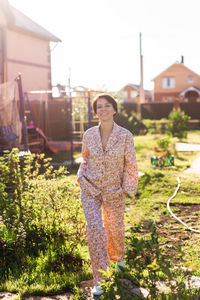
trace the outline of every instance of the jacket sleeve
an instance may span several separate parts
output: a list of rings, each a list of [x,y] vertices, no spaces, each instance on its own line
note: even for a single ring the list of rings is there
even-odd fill
[[[86,173],[87,166],[87,162],[89,157],[89,149],[88,149],[85,135],[83,136],[82,151],[82,157],[83,159],[78,171],[77,176],[77,180],[80,185],[82,191],[93,196],[94,197],[101,193],[101,191],[90,182],[85,175]]]
[[[125,146],[124,161],[124,166],[123,179],[122,186],[123,192],[127,193],[131,193],[135,194],[137,190],[138,180],[138,169],[137,165],[136,156],[133,138],[132,134],[131,133],[127,135],[126,140]]]
[[[87,161],[89,157],[89,151],[87,147],[85,135],[83,135],[82,148],[82,161],[79,168],[77,175],[77,179],[79,183],[79,178],[85,175],[85,171],[87,166]]]

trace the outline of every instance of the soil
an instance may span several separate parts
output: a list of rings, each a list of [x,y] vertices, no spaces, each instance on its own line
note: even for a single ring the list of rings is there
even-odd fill
[[[199,234],[191,231],[186,227],[179,222],[170,215],[162,214],[160,220],[160,221],[156,223],[156,227],[159,238],[163,237],[164,241],[160,245],[167,245],[167,256],[171,258],[172,262],[175,264],[179,264],[179,258],[178,253],[179,255],[180,246],[184,244],[188,240],[199,240]],[[200,230],[200,221],[199,216],[200,208],[200,204],[182,204],[170,204],[171,208],[176,208],[175,215],[190,227],[197,230]],[[170,245],[173,246],[174,247],[170,247]]]

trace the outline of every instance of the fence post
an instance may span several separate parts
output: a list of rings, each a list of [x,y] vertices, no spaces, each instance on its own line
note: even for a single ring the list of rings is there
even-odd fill
[[[90,93],[88,90],[88,128],[92,127],[91,126],[92,121],[91,123],[92,118],[91,105],[90,98],[91,100]]]
[[[20,115],[22,123],[22,131],[23,133],[24,147],[27,152],[29,150],[28,143],[28,137],[27,128],[25,112],[24,103],[24,99],[22,85],[21,74],[19,73],[17,78],[18,88],[19,95],[20,101]]]
[[[73,153],[74,155],[73,142],[73,124],[72,120],[73,121],[72,117],[73,111],[72,105],[72,101],[71,92],[69,95],[70,114],[70,134],[71,148],[70,146],[71,150],[71,163],[72,167],[74,163],[74,158]]]

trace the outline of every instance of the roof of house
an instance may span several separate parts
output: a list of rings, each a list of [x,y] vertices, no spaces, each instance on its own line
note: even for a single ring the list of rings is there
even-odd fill
[[[191,91],[195,91],[196,92],[200,95],[200,88],[193,86],[191,86],[187,88],[178,95],[180,96],[184,96],[187,92]]]
[[[139,91],[140,87],[140,85],[138,85],[129,83],[125,86],[130,86],[134,88]],[[151,91],[149,90],[144,90],[145,93],[151,93]]]
[[[7,19],[9,28],[13,29],[13,30],[26,32],[45,40],[56,42],[61,42],[61,40],[57,37],[35,22],[18,10],[10,5],[7,0],[0,0],[0,6],[2,9]]]
[[[189,71],[194,74],[198,76],[200,76],[200,75],[196,73],[184,65],[184,64],[177,61],[177,62],[174,63],[167,68],[158,75],[151,80],[153,80],[157,79],[159,77],[164,73],[169,70],[172,66],[177,65],[181,65],[182,66]]]

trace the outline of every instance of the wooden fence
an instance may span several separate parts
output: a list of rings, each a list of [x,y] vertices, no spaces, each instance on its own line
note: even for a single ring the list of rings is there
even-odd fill
[[[58,99],[56,98],[54,99],[49,99],[48,102],[36,100],[31,100],[32,110],[36,120],[37,126],[42,129],[45,134],[49,139],[54,141],[59,140],[70,140],[70,109],[69,102],[66,98],[62,98]],[[162,118],[168,118],[169,113],[172,111],[174,104],[172,103],[146,103],[141,105],[141,110],[142,118],[147,119],[158,120]],[[200,120],[200,103],[180,103],[180,107],[186,114],[190,116],[192,120]],[[123,106],[129,116],[132,110],[133,111],[137,112],[137,105],[134,103],[124,103]],[[28,114],[27,119],[27,124],[29,124],[31,118]]]

